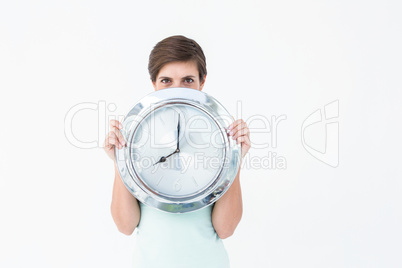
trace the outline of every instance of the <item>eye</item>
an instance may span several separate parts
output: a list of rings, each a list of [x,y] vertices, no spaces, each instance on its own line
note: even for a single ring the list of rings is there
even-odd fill
[[[165,78],[161,80],[161,83],[165,84],[170,82],[170,79]]]
[[[186,83],[192,83],[195,81],[191,78],[185,78],[184,81]]]

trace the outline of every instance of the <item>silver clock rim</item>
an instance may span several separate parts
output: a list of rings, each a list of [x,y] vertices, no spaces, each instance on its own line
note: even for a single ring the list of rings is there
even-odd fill
[[[127,146],[121,149],[115,148],[116,164],[121,178],[126,187],[135,198],[141,202],[162,211],[173,213],[185,213],[198,210],[204,207],[211,205],[219,199],[229,188],[233,182],[240,166],[240,146],[226,134],[226,129],[234,120],[227,110],[213,97],[201,91],[187,88],[167,88],[150,93],[135,104],[122,121],[123,128],[120,131],[127,142]],[[225,142],[225,153],[223,167],[217,177],[211,185],[197,194],[178,197],[162,195],[143,185],[141,179],[132,167],[130,158],[131,142],[134,132],[146,115],[155,109],[172,103],[177,104],[193,105],[207,113],[215,122],[220,129]]]

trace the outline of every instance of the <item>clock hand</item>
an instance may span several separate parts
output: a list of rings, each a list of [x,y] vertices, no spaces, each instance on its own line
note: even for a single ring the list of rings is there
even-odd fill
[[[165,162],[166,160],[166,158],[165,157],[161,157],[159,161],[153,164],[154,165],[155,165],[161,162]]]
[[[179,143],[180,129],[180,114],[178,114],[178,119],[177,134],[177,148],[178,152],[180,151],[179,147]]]
[[[174,152],[165,157],[165,159],[166,159],[174,154],[179,152],[181,150],[177,149],[174,151]]]
[[[154,164],[155,166],[157,163],[164,162],[165,162],[167,158],[171,156],[176,153],[180,152],[179,148],[178,150],[177,148],[174,152],[165,157],[166,156],[162,156],[159,161]]]
[[[175,151],[167,156],[163,156],[159,159],[160,160],[153,165],[156,165],[157,163],[164,162],[165,162],[167,158],[171,156],[176,153],[179,153],[180,152],[179,145],[180,126],[180,113],[178,114],[178,118],[177,135],[177,147]]]

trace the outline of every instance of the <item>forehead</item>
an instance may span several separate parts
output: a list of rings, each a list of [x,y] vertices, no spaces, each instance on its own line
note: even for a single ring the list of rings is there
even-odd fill
[[[196,62],[192,61],[186,61],[184,62],[171,62],[164,65],[161,69],[158,74],[158,77],[164,76],[171,77],[179,77],[190,76],[194,76],[198,77],[198,70]]]

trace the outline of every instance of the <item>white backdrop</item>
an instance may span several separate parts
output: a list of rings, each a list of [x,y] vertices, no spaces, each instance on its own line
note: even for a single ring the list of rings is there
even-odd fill
[[[125,236],[117,231],[110,214],[110,206],[114,173],[113,164],[101,148],[109,119],[124,115],[136,101],[153,90],[147,74],[147,60],[152,47],[163,38],[180,33],[194,39],[203,47],[207,58],[208,74],[204,91],[221,101],[234,116],[249,120],[257,118],[251,125],[253,144],[270,143],[265,149],[253,147],[247,157],[263,161],[263,166],[245,166],[241,174],[244,208],[243,218],[234,235],[224,241],[233,268],[248,267],[401,267],[402,234],[401,157],[401,112],[402,35],[401,2],[395,1],[94,1],[3,1],[0,5],[1,172],[0,177],[0,267],[134,267],[133,236]],[[64,127],[66,117],[72,122],[69,126],[78,141],[86,142],[87,149],[74,143]],[[88,107],[71,117],[71,112],[77,104]]]

